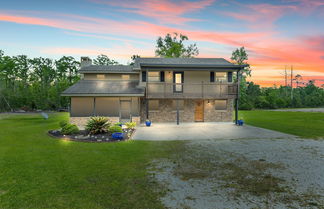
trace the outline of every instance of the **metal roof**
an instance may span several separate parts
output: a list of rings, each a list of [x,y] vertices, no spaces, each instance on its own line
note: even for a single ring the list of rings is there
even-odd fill
[[[139,81],[118,81],[96,80],[81,80],[76,83],[67,89],[62,93],[62,96],[144,96],[144,88],[142,88],[138,87]]]
[[[163,67],[161,66],[170,67],[213,67],[238,68],[242,67],[240,65],[236,65],[228,61],[223,58],[136,58],[134,67],[136,68],[145,67]]]
[[[138,73],[134,71],[133,70],[133,66],[127,65],[89,65],[91,66],[86,66],[81,68],[79,71],[81,73]]]

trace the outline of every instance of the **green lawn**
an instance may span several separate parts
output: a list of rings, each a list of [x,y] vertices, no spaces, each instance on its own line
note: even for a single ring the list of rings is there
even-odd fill
[[[146,168],[150,161],[155,158],[167,156],[170,152],[174,152],[177,147],[181,147],[181,142],[155,142],[133,141],[114,143],[91,143],[73,142],[55,139],[47,136],[47,130],[58,128],[58,122],[68,117],[66,113],[51,114],[49,120],[45,120],[39,115],[31,115],[4,117],[0,118],[0,208],[89,208],[93,209],[100,208],[164,208],[158,200],[158,194],[151,189],[158,186],[148,180]]]
[[[308,138],[324,138],[324,113],[304,112],[292,112],[270,111],[264,111],[258,110],[256,111],[239,111],[239,118],[245,119],[243,120],[248,124],[255,126],[274,130],[279,131],[286,133]]]

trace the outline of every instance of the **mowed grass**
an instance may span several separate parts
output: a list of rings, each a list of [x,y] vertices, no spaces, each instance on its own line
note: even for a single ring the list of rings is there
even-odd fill
[[[49,120],[45,120],[39,115],[28,115],[4,117],[0,118],[0,208],[89,208],[93,209],[100,208],[163,208],[158,198],[160,194],[152,190],[157,186],[149,180],[146,168],[152,159],[167,156],[179,146],[182,142],[157,142],[131,141],[115,143],[91,143],[73,142],[55,139],[47,136],[47,130],[58,128],[58,121],[67,120],[68,116],[65,112],[58,114],[50,114]]]
[[[255,111],[239,111],[239,119],[243,119],[247,124],[255,126],[269,129],[286,133],[296,135],[301,137],[310,138],[324,138],[324,113],[304,112],[292,112],[270,111],[265,111],[257,110]]]

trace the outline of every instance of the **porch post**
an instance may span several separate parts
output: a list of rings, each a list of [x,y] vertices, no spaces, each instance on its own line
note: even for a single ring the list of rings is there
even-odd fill
[[[149,100],[147,99],[145,100],[146,106],[146,119],[149,119]]]
[[[96,116],[96,97],[94,97],[93,100],[93,116]]]
[[[177,118],[177,125],[179,125],[179,100],[176,100],[177,114],[176,112],[177,116],[176,114]]]
[[[237,92],[235,102],[235,123],[237,126],[238,122],[238,116],[239,102],[240,86],[240,70],[238,70],[237,73]]]

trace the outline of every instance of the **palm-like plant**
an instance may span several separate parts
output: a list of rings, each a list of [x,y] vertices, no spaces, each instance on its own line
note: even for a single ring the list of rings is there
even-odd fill
[[[89,121],[87,122],[86,126],[86,130],[89,131],[90,134],[98,134],[107,132],[107,130],[110,126],[111,124],[108,118],[102,117],[96,116],[98,117],[91,117]]]

